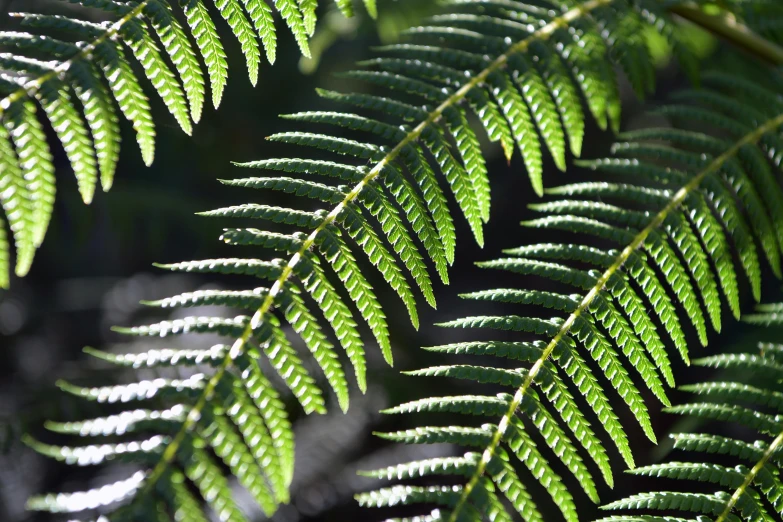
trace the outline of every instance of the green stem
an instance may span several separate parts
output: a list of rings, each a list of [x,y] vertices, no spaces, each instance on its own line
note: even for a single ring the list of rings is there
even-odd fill
[[[783,65],[783,48],[758,35],[745,25],[736,20],[736,18],[729,13],[714,15],[706,13],[698,6],[689,3],[672,6],[668,9],[673,13],[687,20],[724,39],[771,64],[776,65]]]
[[[744,481],[736,490],[727,503],[724,509],[715,522],[724,522],[731,513],[733,508],[745,492],[751,485],[760,471],[763,469],[767,462],[783,445],[783,431],[771,443],[762,456],[762,457],[747,474]]]
[[[523,383],[516,392],[507,410],[496,427],[491,440],[469,481],[463,489],[459,500],[449,518],[449,522],[456,522],[458,513],[467,500],[491,461],[512,418],[521,404],[527,392],[532,386],[537,376],[561,340],[568,334],[578,318],[586,311],[612,276],[621,269],[632,253],[642,246],[649,235],[663,223],[668,215],[682,204],[690,193],[696,190],[705,177],[717,171],[744,146],[758,141],[762,136],[783,124],[783,113],[765,123],[746,135],[713,161],[676,192],[668,204],[653,217],[647,226],[636,235],[628,246],[623,249],[598,280],[596,284],[582,299],[579,305],[562,324],[559,330],[546,347],[540,357],[529,370]],[[783,442],[783,433],[775,441],[779,445]]]

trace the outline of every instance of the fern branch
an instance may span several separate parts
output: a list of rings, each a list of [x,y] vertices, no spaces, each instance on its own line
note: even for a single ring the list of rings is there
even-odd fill
[[[176,456],[180,446],[199,420],[203,409],[208,403],[225,373],[237,357],[242,354],[255,329],[262,324],[265,314],[271,310],[277,296],[293,273],[294,268],[315,243],[317,238],[364,189],[371,182],[411,143],[418,139],[426,128],[439,120],[445,111],[459,103],[474,88],[486,80],[491,73],[504,67],[512,55],[525,51],[532,42],[546,39],[558,29],[599,7],[610,4],[613,0],[592,0],[570,10],[539,29],[529,37],[515,44],[505,53],[499,56],[488,66],[435,108],[371,169],[365,176],[304,240],[300,248],[288,261],[267,294],[263,302],[246,326],[241,336],[237,338],[208,382],[177,433],[166,448],[145,482],[143,491],[149,491],[163,475]],[[543,363],[543,359],[536,369],[536,374]],[[476,482],[480,474],[474,478]]]
[[[783,48],[757,34],[730,14],[714,15],[706,13],[697,5],[686,4],[670,6],[669,11],[725,39],[733,44],[774,65],[783,65]]]
[[[256,85],[263,44],[270,65],[275,61],[276,31],[273,14],[279,11],[305,55],[309,57],[308,40],[314,30],[318,0],[279,0],[272,6],[265,0],[189,0],[178,3],[171,0],[139,0],[132,2],[112,0],[66,0],[77,6],[71,14],[54,15],[32,12],[7,13],[23,28],[0,31],[4,51],[0,57],[4,74],[0,80],[0,118],[5,129],[0,134],[3,144],[4,185],[15,184],[16,191],[2,190],[1,204],[9,222],[17,254],[16,275],[22,277],[28,272],[36,249],[41,246],[53,211],[56,190],[55,167],[51,159],[51,143],[62,143],[85,205],[92,201],[98,178],[104,191],[110,190],[119,156],[121,137],[117,109],[133,125],[144,163],[149,166],[154,159],[155,129],[151,107],[132,63],[136,62],[183,131],[189,136],[202,115],[208,79],[215,108],[219,106],[228,76],[228,61],[209,4],[213,4],[241,45],[251,83]],[[0,240],[0,266],[2,287],[8,286],[8,241]],[[79,17],[93,9],[108,15],[106,21],[94,22]],[[42,109],[56,137],[49,140],[37,114]],[[188,23],[181,26],[180,16]]]
[[[743,483],[737,488],[728,501],[724,509],[714,522],[723,522],[727,520],[734,507],[754,481],[769,460],[783,445],[783,431],[777,435],[777,436],[769,445],[759,460],[750,470],[745,476]]]
[[[712,433],[672,433],[673,449],[694,454],[694,460],[684,461],[670,459],[658,464],[642,467],[632,471],[632,475],[686,481],[693,485],[719,485],[720,489],[712,493],[691,493],[689,489],[665,490],[657,489],[614,501],[600,508],[606,510],[682,511],[697,515],[695,519],[708,518],[717,522],[736,521],[778,520],[783,512],[783,485],[780,481],[780,451],[783,446],[783,435],[780,422],[780,381],[782,344],[758,343],[759,353],[728,353],[695,360],[696,366],[722,370],[719,379],[683,386],[682,390],[697,394],[700,402],[691,402],[665,409],[669,413],[687,416],[697,423],[708,421],[739,425],[756,440],[751,441]],[[757,306],[758,314],[742,318],[746,323],[765,326],[770,324],[758,320],[763,317],[774,321],[774,314],[767,305]],[[623,514],[606,517],[596,522],[614,522],[659,519],[655,516],[643,514]],[[710,462],[708,455],[721,456],[721,463]],[[725,461],[728,457],[739,462],[732,468]]]
[[[664,222],[669,214],[683,203],[691,192],[695,190],[707,176],[721,169],[723,165],[745,146],[755,143],[766,134],[783,124],[783,114],[767,121],[737,141],[723,153],[715,158],[709,165],[694,176],[692,180],[678,190],[666,206],[655,215],[651,220],[616,257],[614,261],[603,273],[594,286],[583,298],[578,306],[562,324],[557,332],[528,372],[522,385],[517,389],[508,408],[495,429],[489,445],[485,449],[481,459],[464,488],[456,505],[449,518],[450,522],[456,522],[460,510],[466,503],[471,493],[485,472],[487,465],[491,462],[504,434],[527,392],[559,343],[569,332],[581,314],[587,310],[606,284],[617,271],[621,269],[635,251],[643,245],[648,236]]]
[[[0,101],[0,116],[15,102],[27,97],[32,92],[36,92],[49,80],[56,78],[64,72],[68,71],[73,64],[80,59],[84,58],[95,52],[100,44],[119,34],[124,25],[140,15],[151,0],[142,0],[141,2],[116,21],[106,28],[106,31],[101,34],[84,46],[75,54],[55,67],[27,82]]]

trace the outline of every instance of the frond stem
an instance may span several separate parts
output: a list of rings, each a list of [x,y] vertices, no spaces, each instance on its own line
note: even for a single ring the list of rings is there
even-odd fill
[[[747,489],[753,482],[760,471],[763,469],[767,462],[777,450],[783,447],[783,432],[781,432],[772,442],[763,454],[761,458],[747,474],[744,481],[736,490],[727,503],[724,509],[715,522],[724,522],[731,513],[733,508]]]
[[[730,148],[711,162],[690,181],[679,189],[666,206],[655,215],[651,220],[617,256],[615,260],[605,271],[598,280],[596,284],[582,299],[579,305],[563,323],[557,333],[548,344],[540,357],[529,370],[523,383],[518,389],[496,429],[490,442],[469,481],[463,489],[459,500],[449,518],[449,522],[456,522],[459,511],[465,503],[489,464],[513,416],[547,360],[560,342],[568,333],[580,315],[585,312],[609,280],[624,264],[635,250],[641,247],[651,232],[657,229],[671,212],[682,204],[688,195],[700,185],[704,178],[720,169],[724,163],[737,153],[744,146],[758,141],[762,136],[783,124],[783,113],[758,127],[738,141]],[[778,446],[783,442],[783,433],[776,440]]]
[[[124,25],[141,14],[150,0],[143,0],[137,5],[105,29],[107,30],[87,44],[80,48],[79,52],[50,70],[29,81],[7,96],[0,101],[0,116],[15,102],[27,96],[32,91],[36,91],[42,87],[44,83],[56,77],[60,74],[69,70],[72,65],[78,60],[87,56],[96,50],[99,45],[119,33]]]
[[[754,55],[774,65],[783,65],[783,48],[760,36],[729,13],[717,15],[708,14],[696,5],[689,3],[671,6],[669,10],[673,13],[703,28],[708,31],[721,37]]]
[[[314,245],[319,234],[335,221],[344,208],[359,196],[364,188],[382,172],[386,165],[390,164],[409,144],[418,139],[427,127],[437,122],[446,110],[460,102],[474,88],[482,83],[494,72],[504,67],[512,55],[523,52],[535,41],[548,39],[558,29],[581,17],[599,7],[610,4],[616,0],[590,0],[552,20],[524,39],[516,43],[436,107],[371,169],[365,176],[304,240],[298,250],[287,263],[267,294],[263,302],[254,314],[241,335],[234,343],[206,385],[195,405],[191,408],[180,429],[166,448],[145,482],[142,492],[148,492],[164,474],[175,458],[180,446],[201,417],[201,412],[213,395],[220,381],[233,362],[244,350],[254,331],[262,322],[264,316],[272,307],[277,296],[293,273],[294,268]]]

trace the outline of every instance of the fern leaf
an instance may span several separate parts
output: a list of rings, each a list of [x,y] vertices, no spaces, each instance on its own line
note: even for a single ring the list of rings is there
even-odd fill
[[[27,508],[36,511],[45,511],[57,513],[75,513],[89,509],[93,509],[125,500],[132,495],[139,489],[144,477],[143,472],[137,472],[129,478],[86,491],[77,493],[50,495],[32,498],[28,501]]]
[[[12,145],[9,134],[4,126],[0,126],[0,161],[4,175],[0,179],[0,201],[7,217],[17,252],[16,273],[21,276],[26,274],[30,268],[36,247],[33,235],[34,226],[32,222],[33,212],[31,208],[33,204],[32,197]],[[7,286],[9,280],[9,263],[5,224],[3,222],[2,233],[2,241],[4,248],[0,248],[2,279]]]
[[[203,449],[190,448],[187,460],[183,459],[184,475],[195,484],[201,496],[206,499],[210,508],[222,519],[234,522],[242,522],[246,520],[232,498],[230,489],[227,481],[223,475],[214,459]],[[236,466],[228,453],[222,457],[227,466]],[[220,452],[219,439],[213,438],[210,442],[214,449]]]
[[[260,52],[255,32],[242,7],[238,0],[216,0],[215,4],[223,17],[231,28],[234,35],[240,43],[242,51],[245,57],[248,74],[251,84],[256,85],[258,79],[260,60]]]
[[[292,288],[290,292],[284,292],[281,304],[284,309],[285,319],[302,338],[315,359],[324,372],[325,376],[335,392],[341,407],[343,411],[347,411],[349,398],[348,384],[341,365],[332,345],[321,329],[317,319],[309,310],[296,289]]]
[[[565,170],[565,138],[555,104],[542,78],[526,59],[523,64],[520,56],[520,62],[517,68],[521,74],[515,79],[536,121],[537,128],[548,147],[557,167],[561,170]]]
[[[501,459],[497,459],[491,463],[496,470],[492,470],[492,476],[498,488],[504,493],[506,497],[512,504],[517,512],[527,521],[541,521],[543,518],[539,510],[532,497],[521,482],[513,467],[506,461]]]
[[[337,337],[340,341],[354,368],[358,386],[362,391],[366,391],[366,366],[362,342],[359,334],[357,325],[350,310],[342,300],[336,290],[326,277],[314,257],[309,265],[309,271],[300,274],[303,283],[308,291],[319,306],[323,314],[330,323]]]
[[[276,50],[277,42],[272,9],[266,2],[259,0],[242,0],[245,8],[250,16],[256,31],[260,38],[264,47],[267,59],[270,64],[274,64],[276,60]]]
[[[213,21],[201,0],[189,0],[183,7],[188,24],[199,48],[202,57],[207,68],[212,94],[212,101],[215,108],[220,105],[228,74],[228,65],[224,49]]]
[[[295,446],[293,432],[284,406],[274,388],[257,365],[247,357],[241,356],[236,359],[240,371],[239,380],[249,396],[262,416],[271,437],[276,459],[279,465],[281,475],[279,478],[273,468],[265,466],[265,472],[269,472],[271,481],[279,498],[287,497],[288,487],[293,479],[294,463],[294,452]]]
[[[385,359],[391,364],[392,358],[388,327],[385,315],[371,286],[362,273],[355,259],[346,245],[339,236],[333,232],[321,236],[319,247],[325,258],[334,269],[338,277],[345,285],[352,299],[356,304],[370,327],[380,346]],[[411,308],[412,299],[405,294],[402,298],[409,308],[409,313],[413,321],[417,321],[416,317],[415,308]],[[388,276],[387,282],[392,277]]]
[[[205,416],[207,423],[200,435],[209,442],[217,455],[222,458],[242,485],[248,490],[265,513],[270,514],[275,511],[276,502],[264,476],[263,472],[244,442],[240,441],[237,431],[243,424],[233,424],[217,411]]]
[[[368,209],[378,220],[389,242],[403,262],[431,306],[436,306],[432,286],[424,260],[412,240],[395,207],[385,198],[380,190],[368,189],[368,200],[373,196],[377,197],[375,205],[367,203],[365,205]],[[399,173],[392,169],[386,179],[393,177],[400,179]]]
[[[315,30],[316,22],[316,16],[317,0],[298,0],[300,10],[302,11],[303,22],[308,36],[312,36]]]
[[[171,505],[175,513],[180,513],[184,517],[195,522],[206,522],[206,519],[202,513],[200,503],[187,488],[186,479],[183,473],[177,471],[171,473],[170,480],[165,482],[162,489],[167,502]]]
[[[139,22],[133,21],[122,26],[124,38],[136,58],[142,66],[147,77],[161,97],[170,112],[185,133],[189,135],[192,133],[192,127],[182,88],[176,77],[170,70],[163,59],[157,46],[145,25]]]
[[[377,9],[376,0],[363,0],[363,2],[368,12],[372,18],[377,18],[378,14],[377,13]]]
[[[533,51],[541,74],[555,103],[564,127],[567,133],[571,151],[576,157],[581,155],[585,124],[582,107],[576,87],[570,82],[566,80],[568,74],[561,60],[554,56],[548,48],[542,45],[535,45]]]
[[[698,365],[713,366],[718,362],[734,380],[725,382],[713,381],[684,386],[683,390],[696,393],[699,397],[711,401],[703,403],[688,403],[669,408],[669,412],[705,418],[717,418],[729,423],[738,422],[748,427],[757,440],[751,443],[719,434],[697,433],[680,433],[672,435],[675,449],[693,452],[698,460],[691,462],[667,461],[663,463],[636,469],[632,473],[654,478],[668,478],[691,484],[711,484],[721,489],[713,494],[657,491],[639,494],[607,504],[603,509],[645,511],[656,510],[683,511],[715,517],[715,520],[771,520],[782,511],[779,459],[775,456],[783,442],[783,433],[778,417],[763,413],[769,407],[779,410],[780,384],[776,376],[761,388],[741,382],[752,376],[755,382],[760,382],[758,377],[743,372],[747,367],[744,360],[751,360],[753,365],[764,369],[767,375],[777,375],[775,358],[762,354],[731,354],[694,361]],[[708,462],[709,454],[726,456],[741,462],[733,468]],[[631,517],[614,516],[602,520],[614,520]],[[752,408],[743,407],[742,404],[752,404]],[[633,515],[648,518],[653,515]]]
[[[32,213],[29,217],[32,226],[33,244],[37,247],[41,245],[53,211],[55,190],[54,171],[51,155],[46,146],[43,129],[37,119],[34,105],[30,102],[22,101],[13,103],[6,111],[4,122],[16,148],[19,160],[30,194]]]
[[[85,202],[90,202],[93,197],[98,176],[96,160],[93,156],[93,150],[96,150],[90,133],[83,124],[80,116],[66,88],[61,85],[56,85],[51,81],[42,87],[38,100],[62,143],[77,179],[80,193]],[[87,109],[85,104],[85,112],[94,116],[93,128],[100,130],[102,126],[108,127],[107,122],[102,120],[101,115]],[[110,173],[113,166],[111,158],[107,158],[105,149],[103,153],[102,172]],[[94,107],[98,105],[89,100],[89,93],[83,93],[83,98]],[[113,146],[111,143],[108,151],[110,155]],[[107,145],[105,141],[100,145]],[[96,100],[100,97],[96,94]]]
[[[95,146],[97,162],[101,173],[101,184],[104,190],[109,190],[112,184],[114,172],[119,156],[119,130],[118,121],[107,89],[100,83],[95,81],[96,72],[76,64],[70,69],[76,82],[75,89],[76,95],[82,102],[85,117],[91,130]],[[77,173],[82,197],[86,204],[91,202],[94,188],[92,183],[82,181]]]
[[[293,34],[302,53],[306,57],[310,58],[310,51],[307,39],[308,31],[300,8],[297,4],[297,0],[274,0],[275,5]]]
[[[726,247],[728,243],[722,226],[709,210],[709,206],[703,197],[699,195],[690,195],[686,200],[686,204],[693,213],[693,217],[687,217],[691,224],[698,232],[700,238],[705,246],[706,252],[716,265],[717,276],[730,307],[735,317],[739,317],[739,308],[737,278],[733,263],[730,258]],[[607,159],[584,163],[584,165],[594,169],[612,173],[641,175],[652,181],[662,183],[682,183],[687,177],[673,169],[664,169],[649,163],[632,160]]]
[[[193,121],[197,123],[200,119],[202,113],[204,100],[204,81],[202,72],[194,51],[183,29],[173,15],[171,8],[159,0],[150,0],[145,6],[144,14],[149,18],[150,22],[179,74],[190,106],[190,115]]]
[[[23,219],[8,218],[15,230],[31,226],[36,249],[42,243],[54,199],[54,174],[45,131],[33,118],[38,103],[55,130],[56,140],[62,143],[77,178],[79,190],[86,204],[93,199],[98,169],[103,190],[110,190],[119,154],[120,132],[115,106],[132,123],[145,165],[153,163],[155,128],[150,103],[136,71],[135,61],[183,131],[189,135],[202,116],[206,84],[199,58],[203,59],[211,88],[213,106],[218,107],[228,78],[228,63],[215,21],[219,12],[240,42],[252,84],[256,84],[261,60],[260,38],[270,63],[275,62],[277,41],[273,15],[278,11],[292,29],[304,54],[309,56],[308,38],[314,34],[317,0],[278,0],[272,7],[263,0],[215,0],[216,14],[201,0],[142,0],[130,3],[111,0],[69,0],[74,6],[66,14],[8,13],[24,30],[3,31],[0,38],[5,50],[0,60],[9,76],[0,82],[0,95],[3,99],[0,115],[11,138],[17,165],[35,191],[27,190],[35,204],[28,204]],[[12,231],[17,237],[17,274],[21,276],[28,271],[32,255],[21,234]],[[77,112],[76,98],[82,103],[82,115]],[[88,21],[96,12],[101,22]],[[366,6],[375,13],[374,3]],[[49,34],[64,35],[62,40]]]
[[[523,461],[529,472],[539,479],[567,521],[577,521],[578,517],[575,504],[572,496],[562,483],[560,478],[552,469],[541,453],[535,448],[535,444],[525,430],[513,425],[507,438],[509,447],[515,454],[523,455]]]
[[[401,480],[405,479],[423,477],[440,474],[445,475],[465,475],[471,472],[474,465],[473,459],[467,457],[455,457],[437,458],[421,461],[411,464],[404,464],[368,472],[361,473],[365,476],[377,478],[386,478],[389,480],[396,478]]]
[[[411,173],[421,190],[444,247],[446,260],[449,264],[453,263],[456,238],[453,222],[447,207],[446,199],[437,182],[435,173],[419,148],[411,146],[405,146],[400,152],[403,161]],[[383,98],[365,95],[346,95],[329,91],[322,90],[318,93],[327,98],[361,107],[375,108],[381,111],[391,113],[409,113],[413,117],[424,117],[425,113],[411,106]],[[340,118],[331,117],[330,120],[338,124],[368,131],[376,134],[380,132],[385,136],[392,132],[392,128],[374,120],[367,121],[362,125],[351,125],[356,119],[354,115],[342,114]],[[399,131],[395,130],[393,136],[401,141],[405,136],[399,138]],[[428,251],[432,251],[428,246]]]
[[[524,108],[524,103],[521,96],[509,82],[507,78],[501,75],[494,75],[490,80],[497,93],[498,102],[505,116],[509,122],[515,142],[522,156],[534,189],[538,195],[543,195],[542,166],[541,152],[535,137],[536,133],[529,114]]]

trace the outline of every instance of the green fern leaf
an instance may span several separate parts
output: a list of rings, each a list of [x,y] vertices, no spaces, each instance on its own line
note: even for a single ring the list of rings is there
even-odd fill
[[[151,24],[178,72],[190,105],[190,114],[193,121],[198,122],[202,114],[204,98],[204,81],[202,72],[194,51],[183,29],[173,15],[171,8],[159,0],[150,0],[145,6],[144,13],[149,19]]]
[[[4,126],[0,126],[0,161],[4,175],[0,179],[0,201],[7,216],[17,253],[16,266],[16,273],[21,276],[26,274],[30,268],[36,247],[33,235],[34,225],[32,221],[33,213],[32,207],[33,203],[32,197],[12,145],[9,134]],[[2,233],[2,244],[7,248],[0,248],[0,272],[4,275],[0,277],[7,285],[9,281],[8,267],[9,263],[5,224],[3,222]]]
[[[315,30],[316,22],[316,16],[317,0],[298,0],[299,6],[302,13],[303,21],[307,35],[312,36]]]
[[[162,488],[167,501],[173,508],[176,513],[181,513],[183,517],[196,522],[206,522],[206,519],[202,513],[200,503],[189,490],[186,484],[186,479],[183,473],[179,472],[172,472],[169,481],[165,482]]]
[[[161,97],[167,107],[185,133],[190,135],[193,131],[182,88],[176,77],[170,70],[163,59],[157,46],[145,25],[132,20],[122,27],[123,35],[136,58],[142,66],[147,77]]]
[[[220,105],[228,74],[228,65],[224,49],[215,26],[204,4],[199,0],[189,0],[183,7],[189,26],[198,46],[207,68],[212,94],[212,101],[215,108]]]
[[[92,133],[96,149],[96,157],[101,175],[101,185],[105,191],[112,186],[114,172],[119,156],[119,126],[109,93],[105,87],[93,78],[98,74],[91,69],[76,64],[70,69],[76,82],[75,89],[76,94],[82,102],[85,117]],[[82,197],[86,204],[91,202],[94,190],[93,183],[82,181],[77,173]]]
[[[77,179],[82,198],[87,204],[94,198],[97,168],[104,191],[111,187],[119,154],[120,131],[115,106],[132,123],[145,165],[153,163],[155,131],[151,107],[133,64],[138,65],[183,131],[189,135],[202,116],[206,81],[199,59],[205,64],[215,108],[220,104],[228,76],[228,62],[215,20],[219,12],[240,42],[252,84],[257,81],[261,59],[260,40],[270,63],[275,62],[277,45],[274,15],[279,12],[293,31],[304,54],[309,56],[308,38],[314,34],[317,0],[278,0],[272,7],[262,0],[215,0],[216,14],[201,0],[142,0],[130,3],[111,0],[69,0],[74,6],[65,14],[9,13],[10,18],[18,22],[24,30],[3,31],[0,38],[6,51],[0,61],[10,75],[0,82],[1,115],[11,140],[9,159],[14,159],[27,180],[24,191],[35,204],[27,204],[22,217],[8,217],[17,253],[17,275],[24,276],[33,258],[25,237],[33,234],[36,249],[43,241],[54,199],[54,172],[44,130],[33,117],[39,104],[55,131],[57,141],[62,143]],[[96,13],[103,22],[87,21]],[[84,108],[81,115],[76,108],[76,98]],[[32,227],[32,232],[19,232],[24,227]],[[3,259],[10,257],[7,250],[2,251]],[[366,6],[375,14],[374,3]]]
[[[297,0],[274,0],[274,4],[284,19],[286,23],[292,32],[303,55],[308,58],[311,56],[307,37],[308,33],[302,13],[297,3]]]
[[[37,119],[34,105],[30,102],[23,101],[13,103],[6,111],[4,122],[16,148],[20,165],[30,193],[32,215],[28,216],[32,226],[33,244],[37,247],[41,245],[53,210],[55,189],[54,176],[54,169],[51,156],[46,146],[43,129]]]
[[[236,431],[244,426],[247,431],[246,420],[238,424],[233,423],[217,412],[205,416],[206,426],[200,434],[212,447],[217,455],[222,458],[242,485],[248,490],[265,513],[269,514],[274,513],[276,506],[276,501],[266,482],[263,472],[244,442],[240,441],[239,435]]]
[[[340,341],[354,368],[358,386],[362,391],[366,391],[366,366],[363,345],[359,334],[357,325],[350,310],[342,300],[336,290],[326,277],[315,258],[312,257],[308,272],[301,272],[300,276],[304,285],[313,298],[319,305],[323,314],[330,323],[337,337]],[[382,333],[377,325],[373,332]]]
[[[256,85],[258,79],[260,60],[260,52],[256,36],[250,21],[249,21],[238,0],[216,0],[215,4],[223,17],[231,28],[235,36],[240,43],[244,55],[245,55],[248,74],[251,84]]]
[[[555,473],[543,456],[535,447],[535,443],[524,429],[519,429],[518,425],[513,425],[506,439],[509,447],[515,454],[524,456],[523,462],[528,471],[539,479],[567,521],[575,521],[579,519],[573,498],[561,481],[560,477]],[[525,512],[517,505],[517,509],[521,514]]]
[[[242,0],[246,10],[250,16],[258,36],[259,35],[265,50],[267,59],[270,64],[274,64],[276,60],[276,50],[277,42],[272,9],[266,2],[259,0]]]
[[[783,511],[779,473],[779,459],[776,455],[783,440],[783,432],[778,418],[764,413],[765,408],[771,407],[779,410],[780,384],[775,359],[767,356],[762,350],[761,354],[732,354],[695,361],[699,365],[712,366],[717,362],[732,376],[742,380],[724,382],[714,381],[685,386],[684,390],[693,392],[710,403],[687,403],[668,409],[673,413],[693,415],[697,417],[720,419],[729,423],[737,422],[746,425],[758,439],[751,443],[721,435],[702,433],[681,433],[672,435],[675,449],[692,452],[700,459],[710,454],[727,456],[742,463],[733,468],[704,461],[684,462],[671,461],[636,469],[632,473],[654,478],[666,478],[696,484],[700,483],[718,486],[720,490],[713,494],[656,491],[639,494],[607,504],[605,510],[652,510],[685,511],[713,517],[717,520],[772,520]],[[751,360],[753,365],[765,369],[766,375],[773,375],[770,388],[749,385],[740,381],[750,377],[760,383],[760,377],[742,372],[747,369],[746,359]],[[602,520],[651,519],[652,515],[611,516]],[[751,404],[754,408],[746,408],[740,404]]]
[[[94,145],[91,135],[82,123],[81,117],[68,93],[68,89],[51,81],[41,88],[39,101],[63,145],[77,179],[78,187],[84,201],[88,203],[92,200],[98,176],[96,160],[93,156]],[[85,113],[93,116],[92,128],[108,127],[109,122],[103,121],[102,115],[88,109],[85,104]],[[110,157],[107,162],[106,151],[110,154],[113,146],[110,142],[108,149],[103,152],[102,172],[110,172],[113,167]],[[89,92],[83,92],[81,98],[89,100]],[[97,104],[88,101],[95,110]],[[94,97],[98,100],[98,94]],[[106,145],[105,141],[100,145]]]
[[[195,484],[201,496],[206,499],[210,508],[222,519],[234,522],[242,522],[246,520],[239,508],[235,503],[232,497],[228,482],[223,475],[214,459],[206,451],[194,447],[188,452],[187,459],[183,459],[183,465],[185,476]],[[231,466],[234,462],[228,453],[223,458],[226,465]],[[217,439],[213,438],[210,443],[216,450],[220,451]]]
[[[369,283],[364,276],[350,250],[338,235],[332,231],[320,237],[319,248],[328,262],[332,265],[337,275],[346,287],[352,299],[356,304],[368,324],[380,346],[385,359],[391,364],[392,356],[386,317]],[[417,321],[415,312],[415,308],[411,308],[412,298],[405,294],[401,297],[408,307],[412,320]]]

